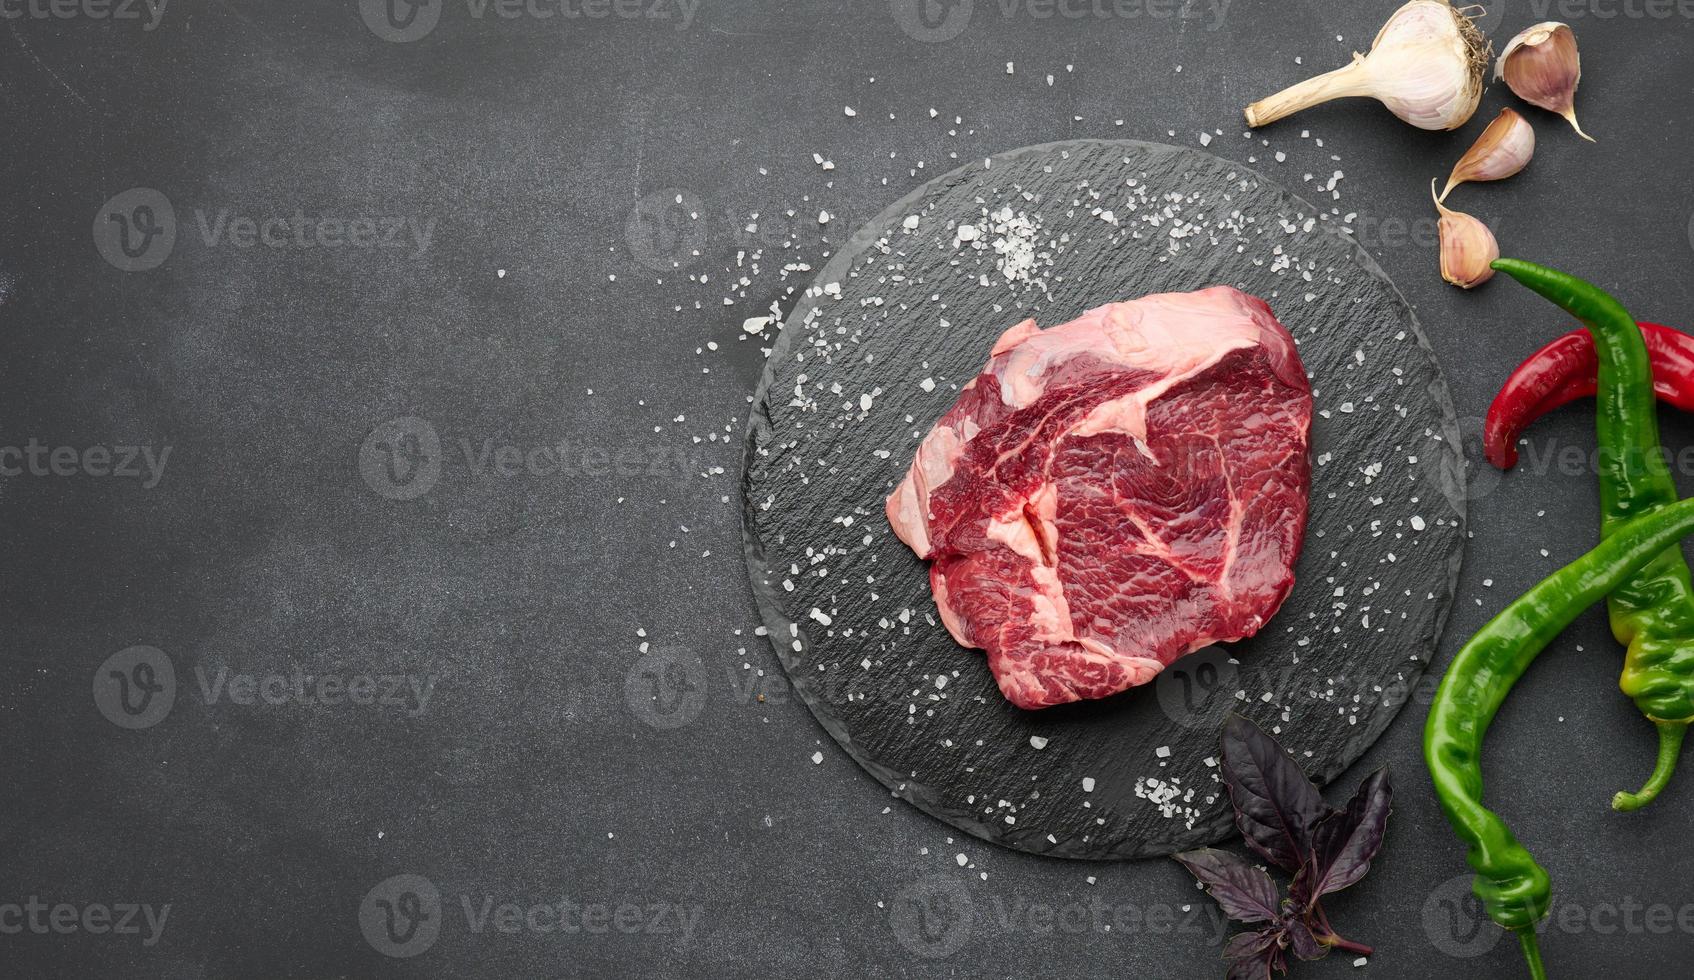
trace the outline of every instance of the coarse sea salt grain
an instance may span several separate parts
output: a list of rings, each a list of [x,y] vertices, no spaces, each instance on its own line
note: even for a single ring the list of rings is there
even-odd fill
[[[1032,735],[1029,739],[1029,744],[1034,748],[1038,750],[1044,749],[1050,741],[1045,737]]]

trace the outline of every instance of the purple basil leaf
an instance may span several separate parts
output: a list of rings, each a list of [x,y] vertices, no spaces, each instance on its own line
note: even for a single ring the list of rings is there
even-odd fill
[[[1276,920],[1279,915],[1279,894],[1274,883],[1266,873],[1233,853],[1211,848],[1202,848],[1174,854],[1173,858],[1184,865],[1201,883],[1231,919],[1247,923]]]
[[[1297,903],[1304,906],[1324,895],[1348,887],[1363,877],[1383,842],[1392,799],[1388,770],[1384,768],[1373,773],[1363,781],[1346,806],[1318,824],[1313,833],[1313,859],[1298,875],[1292,890]]]
[[[1281,949],[1278,940],[1280,932],[1274,931],[1269,945],[1257,952],[1238,957],[1230,958],[1227,962],[1226,980],[1271,980],[1273,967],[1283,972]]]
[[[1236,959],[1253,957],[1278,944],[1282,934],[1281,926],[1270,926],[1254,932],[1236,933],[1225,945],[1223,955],[1225,959]]]
[[[1290,917],[1284,925],[1288,939],[1288,947],[1300,960],[1313,960],[1322,958],[1329,952],[1329,948],[1318,941],[1309,926],[1299,919]]]
[[[1222,774],[1236,812],[1236,822],[1249,846],[1270,862],[1291,873],[1298,872],[1311,855],[1311,829],[1332,811],[1295,761],[1272,738],[1244,716],[1232,713],[1224,723],[1222,742]]]

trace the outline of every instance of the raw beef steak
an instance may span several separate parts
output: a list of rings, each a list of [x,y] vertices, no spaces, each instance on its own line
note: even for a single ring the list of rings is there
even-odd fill
[[[1311,391],[1292,338],[1262,300],[1221,285],[1191,293],[1159,294],[1093,309],[1072,322],[1043,331],[1027,319],[1002,334],[984,368],[920,444],[909,471],[887,502],[887,516],[897,535],[921,557],[932,560],[931,587],[943,622],[960,645],[981,648],[1005,698],[1030,709],[1110,695],[1150,681],[1166,664],[1199,648],[1252,635],[1278,610],[1292,585],[1307,514]]]

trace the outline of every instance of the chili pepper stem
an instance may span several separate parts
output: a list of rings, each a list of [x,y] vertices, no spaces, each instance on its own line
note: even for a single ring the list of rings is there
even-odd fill
[[[1533,929],[1525,929],[1518,932],[1523,951],[1533,980],[1547,980],[1547,975],[1541,957],[1538,945],[1536,933]]]
[[[1678,760],[1688,725],[1687,721],[1675,722],[1655,721],[1659,734],[1659,750],[1655,768],[1646,784],[1636,793],[1620,792],[1613,797],[1612,805],[1615,810],[1625,812],[1637,810],[1652,802],[1669,782]]]

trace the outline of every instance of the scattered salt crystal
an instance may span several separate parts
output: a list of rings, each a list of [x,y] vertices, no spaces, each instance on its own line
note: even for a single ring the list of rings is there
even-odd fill
[[[1155,754],[1157,758],[1167,758],[1171,756],[1171,751],[1170,746],[1166,745],[1155,748]]]
[[[822,751],[815,751],[811,757],[811,761],[815,764],[821,764],[824,757]]]
[[[1091,792],[1095,789],[1096,782],[1093,777],[1082,777],[1081,784],[1084,792]]]
[[[1035,749],[1039,750],[1043,749],[1047,746],[1049,739],[1045,737],[1032,735],[1029,739],[1029,744]]]

